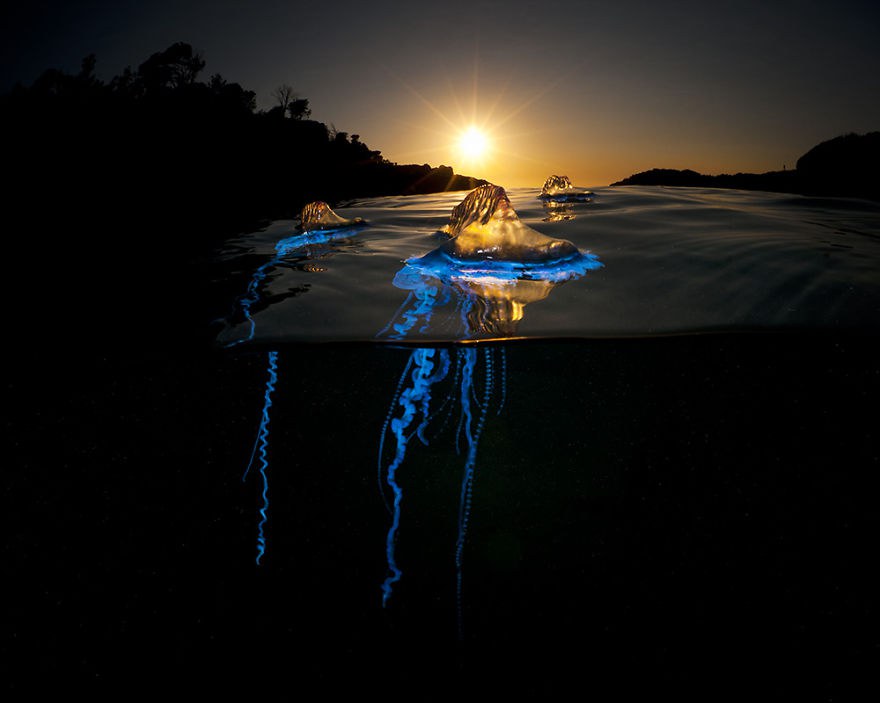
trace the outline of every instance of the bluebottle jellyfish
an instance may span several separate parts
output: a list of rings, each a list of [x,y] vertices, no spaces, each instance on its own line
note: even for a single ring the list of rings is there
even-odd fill
[[[474,190],[453,210],[451,221],[440,230],[451,239],[422,257],[410,258],[395,276],[393,285],[409,292],[402,306],[378,336],[384,339],[432,342],[454,326],[461,343],[514,338],[527,305],[545,299],[555,287],[603,266],[594,255],[580,252],[572,242],[548,237],[527,226],[518,218],[503,187],[488,185]],[[455,439],[457,449],[464,454],[459,503],[458,534],[453,553],[459,632],[462,636],[462,602],[464,554],[471,513],[479,443],[495,401],[500,414],[506,399],[506,357],[503,345],[461,344],[451,348],[424,346],[414,348],[401,375],[380,434],[377,468],[380,487],[392,517],[386,539],[387,575],[381,586],[383,607],[388,605],[395,585],[404,576],[395,551],[402,516],[403,490],[398,475],[413,439],[427,446],[431,425],[450,426],[450,418],[457,415]]]
[[[590,202],[594,197],[594,193],[588,190],[574,186],[568,176],[551,175],[546,180],[542,188],[542,192],[538,197],[545,202],[565,203],[578,202]]]
[[[261,289],[270,271],[283,263],[285,259],[317,247],[321,247],[331,242],[349,237],[356,233],[356,227],[367,224],[362,218],[344,219],[333,212],[325,202],[317,201],[304,206],[299,227],[303,233],[284,238],[275,245],[273,257],[256,269],[248,285],[246,293],[238,299],[237,305],[245,324],[245,332],[236,334],[240,325],[227,323],[227,329],[219,337],[219,341],[230,347],[254,339],[255,326],[251,314],[251,308],[261,300]],[[269,351],[267,357],[267,376],[262,414],[253,451],[241,480],[245,481],[256,459],[260,463],[261,498],[260,517],[257,529],[257,550],[256,561],[259,565],[266,550],[265,528],[268,519],[269,497],[268,470],[269,428],[272,399],[278,379],[278,351]]]
[[[303,231],[329,230],[359,225],[366,224],[362,218],[358,217],[351,219],[346,219],[339,216],[330,208],[328,204],[322,201],[315,201],[306,205],[301,212],[301,222],[300,226]]]
[[[218,341],[225,346],[230,347],[253,341],[255,332],[255,324],[251,315],[255,307],[266,302],[265,286],[273,271],[300,257],[311,259],[332,253],[331,244],[354,236],[368,223],[360,217],[349,219],[340,218],[324,201],[316,201],[306,205],[302,210],[297,228],[301,232],[284,238],[275,244],[273,256],[254,271],[244,294],[237,298],[233,312],[224,322],[224,329],[218,334]],[[294,291],[275,297],[285,297],[301,291]]]
[[[397,544],[404,519],[404,463],[415,444],[427,445],[448,429],[462,461],[456,539],[451,549],[460,637],[463,632],[464,567],[477,475],[479,444],[491,416],[501,412],[507,401],[507,359],[504,345],[487,343],[515,338],[527,306],[545,299],[554,288],[603,266],[595,256],[581,251],[571,242],[543,235],[519,220],[503,187],[488,185],[473,190],[454,208],[449,222],[440,230],[449,239],[424,255],[406,260],[393,279],[393,285],[408,294],[402,305],[376,337],[383,341],[413,344],[381,429],[376,469],[380,490],[391,518],[385,541],[387,573],[381,587],[383,608],[390,605],[396,584],[404,577],[403,563],[398,559]],[[279,377],[279,354],[268,352],[262,415],[250,461],[243,480],[257,463],[262,487],[257,540],[257,564],[265,555],[269,499],[268,484],[270,411]],[[247,294],[240,301],[251,332],[242,341],[254,338],[250,307],[258,301],[261,285],[271,267],[321,237],[348,236],[342,228],[323,228],[332,221],[319,205],[303,213],[303,234],[284,239],[275,246],[275,257],[254,272]],[[434,344],[440,339],[460,343],[439,347]],[[345,227],[362,223],[349,219]]]
[[[575,203],[591,203],[595,195],[590,191],[575,187],[567,176],[551,175],[544,183],[541,194],[538,196],[542,203],[546,215],[542,220],[548,222],[558,222],[576,219]]]

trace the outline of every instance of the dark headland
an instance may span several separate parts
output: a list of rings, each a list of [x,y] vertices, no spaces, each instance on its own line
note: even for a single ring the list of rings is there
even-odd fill
[[[57,339],[70,332],[80,343],[180,339],[220,312],[211,305],[232,292],[209,290],[207,269],[213,251],[231,236],[256,229],[271,220],[296,217],[305,203],[321,199],[337,207],[354,198],[473,189],[486,181],[453,173],[452,167],[394,163],[353,134],[312,119],[309,101],[284,84],[273,91],[271,109],[257,109],[255,93],[215,73],[205,78],[205,59],[182,41],[149,56],[144,62],[104,82],[95,75],[96,56],[87,56],[76,74],[49,68],[28,86],[19,84],[0,98],[5,173],[6,259],[17,272],[5,281],[19,296],[13,314],[22,337],[47,334]]]
[[[309,100],[298,96],[288,84],[273,90],[274,107],[257,110],[255,93],[214,73],[204,80],[206,61],[188,44],[180,42],[152,55],[135,69],[129,68],[105,83],[95,76],[96,56],[86,56],[77,75],[49,68],[29,86],[17,85],[0,99],[0,113],[6,132],[5,161],[15,169],[15,180],[40,208],[62,209],[66,221],[87,209],[92,226],[100,212],[141,222],[146,218],[166,224],[171,217],[216,222],[220,227],[255,217],[275,218],[295,216],[307,201],[322,199],[334,205],[348,198],[472,189],[485,181],[453,173],[451,167],[393,163],[362,141],[360,136],[311,119]]]
[[[818,196],[854,197],[880,200],[880,132],[873,132],[862,135],[848,134],[825,141],[814,147],[798,159],[794,170],[773,171],[759,174],[747,173],[705,175],[692,170],[655,169],[635,174],[611,185],[616,186],[638,185],[725,188],[779,192]]]

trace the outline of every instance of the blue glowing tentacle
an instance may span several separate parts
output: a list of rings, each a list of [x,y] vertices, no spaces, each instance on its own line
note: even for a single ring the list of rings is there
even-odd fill
[[[457,291],[455,306],[451,316],[444,321],[444,326],[449,327],[452,325],[457,315],[460,319],[462,307],[465,301],[469,297]]]
[[[246,480],[259,446],[262,448],[261,459],[265,456],[264,454],[268,437],[268,428],[269,416],[268,411],[272,404],[271,396],[277,380],[277,352],[269,352],[268,361],[269,361],[268,370],[269,375],[264,396],[264,405],[258,430],[253,449],[247,466],[242,476],[242,483]]]
[[[407,444],[409,438],[405,431],[412,423],[417,413],[417,405],[425,394],[430,394],[430,382],[435,350],[430,348],[421,348],[413,351],[411,357],[415,367],[411,373],[412,385],[401,392],[398,403],[404,409],[401,417],[393,419],[390,424],[397,441],[395,456],[388,468],[386,480],[394,495],[392,521],[386,539],[386,552],[389,574],[381,586],[383,593],[382,603],[385,608],[391,595],[393,584],[400,580],[402,572],[397,565],[395,557],[395,546],[401,511],[402,490],[396,479],[397,470],[404,460]]]
[[[495,368],[494,363],[494,356],[493,351],[490,347],[485,350],[486,383],[489,385],[493,385],[494,371]],[[484,391],[484,397],[485,395],[485,389]]]
[[[441,435],[448,425],[450,419],[453,415],[454,411],[454,406],[457,399],[455,392],[458,384],[458,380],[460,373],[460,362],[457,353],[455,359],[455,369],[449,386],[449,390],[446,395],[443,401],[430,417],[427,424],[429,426],[437,416],[445,411],[443,421],[430,440],[424,437],[421,439],[426,445]],[[450,366],[452,356],[450,353]],[[451,407],[446,407],[452,403]]]
[[[468,315],[473,308],[475,296],[466,296],[460,309],[460,315],[461,327],[463,338],[467,338],[473,335],[473,331],[468,322]]]
[[[463,349],[458,349],[458,361],[462,371],[461,391],[460,396],[462,407],[460,414],[455,436],[455,441],[456,455],[460,454],[460,440],[465,418],[465,399],[468,398],[467,410],[467,414],[470,415],[469,394],[469,389],[472,382],[472,361],[468,358],[467,354],[469,350]],[[465,383],[468,387],[467,393],[465,390]]]
[[[487,399],[492,390],[487,391],[486,385],[491,389],[493,386],[493,378],[494,370],[493,357],[491,349],[487,348],[484,355],[485,374],[483,399],[481,401],[477,394],[476,385],[472,386],[472,397],[476,406],[484,412],[486,405]]]
[[[414,292],[417,302],[413,307],[404,310],[401,322],[391,325],[394,332],[391,337],[397,339],[402,339],[406,337],[419,320],[424,319],[419,331],[424,332],[429,325],[436,302],[438,292],[436,287],[423,287]]]
[[[471,386],[471,399],[476,407],[481,407],[481,404],[477,394],[476,386]]]
[[[493,375],[490,360],[492,351],[486,348],[484,355],[486,366],[486,379],[481,410],[475,431],[473,427],[467,386],[472,385],[474,368],[476,360],[476,350],[470,350],[462,385],[462,394],[463,412],[467,414],[466,433],[468,444],[468,453],[463,476],[459,512],[459,528],[455,554],[456,574],[456,596],[459,638],[463,637],[462,577],[463,553],[471,511],[476,457],[479,440],[482,433],[493,388]]]
[[[407,307],[415,295],[410,291],[404,301],[389,321],[376,335],[376,337],[380,337],[389,331],[389,329],[394,321]]]
[[[239,297],[237,301],[241,308],[242,313],[249,325],[249,331],[246,337],[227,343],[229,347],[244,343],[253,339],[255,332],[255,325],[250,312],[252,306],[260,301],[260,285],[267,276],[267,271],[278,263],[278,258],[273,258],[256,269],[248,284],[246,293]]]
[[[450,384],[449,391],[440,406],[434,413],[435,417],[438,414],[451,402],[454,406],[447,410],[442,423],[433,436],[438,438],[446,428],[452,415],[455,405],[455,389],[458,385],[458,377],[461,372],[461,364],[456,353],[455,360],[455,371],[452,376],[452,381]]]
[[[444,349],[438,350],[439,361],[437,370],[427,381],[430,387],[443,380],[449,372],[450,362],[449,352]],[[428,441],[424,434],[427,427],[433,416],[430,410],[430,394],[425,394],[422,400],[421,414],[423,419],[416,431],[417,435],[422,443],[427,446]]]
[[[261,464],[260,472],[262,479],[262,496],[263,504],[259,511],[261,519],[258,525],[257,550],[256,563],[260,564],[261,559],[265,552],[266,542],[264,532],[269,504],[268,491],[268,478],[267,474],[268,464],[267,452],[268,448],[269,426],[270,416],[269,411],[272,405],[272,397],[277,381],[277,360],[278,352],[273,351],[268,353],[268,376],[264,398],[264,404],[258,436],[259,452]],[[250,465],[241,480],[246,478]]]
[[[261,417],[261,423],[256,435],[250,458],[242,477],[242,482],[245,482],[251,468],[258,449],[261,443],[263,424]]]
[[[389,513],[391,512],[391,507],[388,501],[383,482],[382,460],[383,458],[385,437],[387,433],[388,427],[401,394],[403,386],[410,368],[413,362],[413,357],[411,354],[396,386],[396,390],[381,430],[377,462],[377,476],[380,494]]]
[[[504,346],[499,347],[501,362],[500,380],[501,386],[501,397],[499,407],[497,413],[499,416],[505,405],[507,392],[507,369],[506,350]]]
[[[426,429],[434,420],[439,414],[444,413],[444,419],[440,426],[430,439],[421,434],[420,438],[426,446],[440,435],[446,427],[453,412],[453,407],[447,408],[451,401],[454,405],[455,399],[454,393],[455,383],[454,379],[448,392],[439,407],[435,410],[424,424]]]

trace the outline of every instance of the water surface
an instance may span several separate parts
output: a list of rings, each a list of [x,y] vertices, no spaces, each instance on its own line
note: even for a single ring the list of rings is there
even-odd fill
[[[543,234],[572,241],[582,252],[594,254],[604,267],[555,287],[550,295],[527,306],[515,334],[524,337],[611,337],[708,331],[807,329],[845,330],[874,328],[880,315],[880,206],[869,201],[816,198],[742,191],[631,187],[595,189],[594,201],[547,208],[530,188],[508,191],[520,219]],[[362,200],[338,211],[345,217],[363,216],[371,226],[351,231],[351,236],[326,243],[289,247],[280,257],[275,250],[277,243],[297,234],[292,221],[281,221],[235,240],[222,255],[230,271],[246,277],[262,266],[249,312],[255,324],[252,342],[373,341],[406,299],[406,292],[391,284],[406,259],[423,255],[443,241],[434,235],[465,193]],[[230,315],[230,327],[219,336],[224,345],[250,339],[250,325],[237,310]],[[454,341],[462,337],[461,329],[437,327],[419,338],[423,341]]]

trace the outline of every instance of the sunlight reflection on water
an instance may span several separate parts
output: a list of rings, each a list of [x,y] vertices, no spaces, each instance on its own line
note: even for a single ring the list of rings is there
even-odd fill
[[[522,221],[542,234],[572,241],[580,250],[597,256],[606,266],[584,280],[568,282],[521,323],[518,334],[528,337],[634,336],[707,330],[804,328],[859,329],[876,327],[880,305],[880,205],[858,200],[804,198],[787,195],[722,190],[624,187],[597,189],[591,202],[568,204],[567,217],[550,222],[536,189],[511,189],[511,200]],[[424,255],[438,246],[436,234],[464,193],[368,199],[337,209],[342,217],[364,217],[370,225],[353,235],[312,248],[292,248],[278,258],[276,243],[294,234],[293,221],[280,221],[233,241],[220,256],[222,268],[243,272],[268,264],[248,313],[255,324],[254,341],[264,343],[307,341],[371,341],[403,302],[402,292],[391,284],[404,260]],[[247,338],[249,321],[233,311],[219,340],[223,344]],[[431,341],[451,341],[455,337],[441,333]]]

